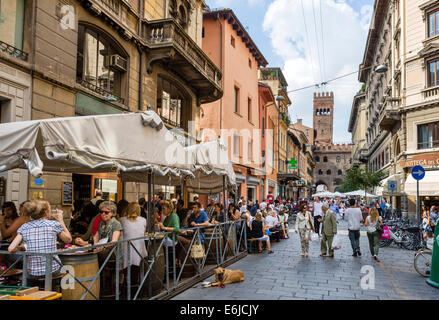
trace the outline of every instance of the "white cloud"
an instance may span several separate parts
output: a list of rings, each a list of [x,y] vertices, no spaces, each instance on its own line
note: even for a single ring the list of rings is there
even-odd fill
[[[320,0],[274,0],[270,5],[266,13],[263,26],[265,31],[269,32],[273,49],[284,61],[283,71],[291,90],[318,83],[358,70],[358,66],[362,61],[372,7],[368,5],[361,8],[359,12],[355,11],[350,1],[340,0],[322,0],[324,48],[325,64],[322,63],[323,59],[322,39],[320,23]],[[294,123],[297,118],[302,118],[306,125],[312,126],[313,106],[313,92],[320,91],[333,91],[335,100],[334,127],[334,142],[349,142],[351,137],[347,130],[351,106],[353,97],[360,87],[357,78],[357,73],[353,75],[330,83],[324,88],[317,89],[313,88],[289,94],[293,104],[289,109]],[[307,30],[307,36],[303,17],[301,1],[302,1]],[[320,49],[317,49],[317,42]],[[316,40],[315,28],[317,32]],[[320,63],[318,57],[320,53]]]
[[[234,4],[236,4],[236,0],[213,0],[212,5],[209,7],[213,8],[226,7],[230,7]],[[248,5],[253,6],[261,5],[265,3],[265,0],[245,0],[243,1],[247,1]],[[240,2],[244,0],[239,0]]]

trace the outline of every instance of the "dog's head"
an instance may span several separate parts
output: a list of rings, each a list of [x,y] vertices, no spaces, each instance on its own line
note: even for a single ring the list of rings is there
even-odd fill
[[[215,272],[215,277],[218,281],[222,282],[224,277],[225,269],[221,267],[219,267],[214,270]]]

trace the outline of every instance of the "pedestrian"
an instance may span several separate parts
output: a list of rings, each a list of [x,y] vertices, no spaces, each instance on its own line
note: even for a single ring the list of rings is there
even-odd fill
[[[439,216],[437,210],[435,206],[432,206],[430,209],[430,217],[429,215],[430,225],[431,231],[434,237],[435,232],[435,228],[438,221]]]
[[[357,255],[361,257],[360,244],[359,240],[360,238],[360,231],[361,223],[363,219],[360,208],[356,207],[355,199],[350,199],[349,201],[350,207],[346,210],[345,215],[345,219],[348,223],[349,238],[350,240],[353,252],[352,256],[356,257]]]
[[[314,228],[315,228],[314,232],[318,234],[320,238],[320,223],[322,219],[322,207],[323,203],[320,201],[319,197],[316,197],[313,205],[314,223]]]
[[[334,237],[337,233],[337,223],[335,215],[333,211],[329,209],[329,205],[325,203],[322,207],[323,218],[322,219],[322,232],[321,230],[322,235],[321,242],[321,252],[320,256],[326,256],[329,251],[328,257],[334,258],[334,249],[332,248],[332,244]]]
[[[306,203],[303,203],[300,207],[296,218],[295,233],[299,233],[301,244],[302,254],[300,255],[307,257],[309,256],[309,244],[311,233],[311,231],[314,231],[314,227],[313,220],[311,214],[308,210]]]
[[[378,230],[379,224],[382,224],[382,220],[377,209],[378,208],[373,208],[370,210],[370,214],[366,219],[366,220],[364,224],[367,229],[367,234],[369,241],[369,245],[371,254],[375,260],[375,261],[380,262],[379,258],[378,260],[379,242],[380,233]]]

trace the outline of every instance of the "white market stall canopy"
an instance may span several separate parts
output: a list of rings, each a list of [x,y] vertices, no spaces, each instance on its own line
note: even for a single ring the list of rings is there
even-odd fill
[[[371,194],[367,193],[366,194],[364,190],[356,190],[358,191],[353,191],[344,193],[344,195],[349,196],[358,196],[363,197],[365,196],[369,198],[375,198],[378,196]]]
[[[321,198],[329,197],[333,197],[334,195],[334,194],[328,191],[322,191],[324,192],[320,192],[312,195],[312,197],[323,197]]]
[[[186,147],[185,150],[188,156],[188,162],[193,166],[194,170],[195,179],[191,180],[187,180],[187,187],[190,192],[201,193],[208,193],[210,194],[222,192],[223,186],[223,177],[225,177],[225,183],[224,187],[227,189],[233,189],[236,185],[236,179],[233,167],[228,157],[227,147],[221,139],[217,139],[203,143]]]
[[[16,168],[27,168],[32,175],[37,177],[42,175],[43,171],[66,172],[107,172],[111,171],[126,172],[146,172],[150,170],[159,176],[167,176],[180,178],[187,177],[193,177],[191,165],[187,163],[184,147],[178,142],[172,133],[167,130],[159,116],[153,110],[135,113],[61,118],[5,123],[0,125],[0,172]]]

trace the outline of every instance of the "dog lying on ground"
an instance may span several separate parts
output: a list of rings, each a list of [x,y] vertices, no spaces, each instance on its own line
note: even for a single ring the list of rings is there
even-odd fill
[[[240,282],[244,281],[244,273],[240,270],[235,270],[225,269],[221,267],[219,267],[214,270],[215,274],[215,281],[206,286],[207,287],[221,285],[219,286],[223,286],[226,284],[232,284],[230,283]]]

